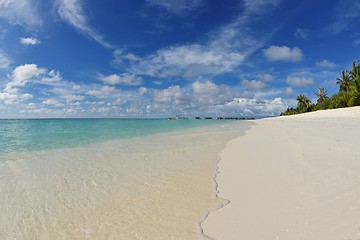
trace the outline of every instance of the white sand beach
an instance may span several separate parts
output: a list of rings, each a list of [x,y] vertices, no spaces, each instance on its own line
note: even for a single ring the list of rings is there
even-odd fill
[[[259,120],[244,135],[228,142],[226,148],[220,152],[221,160],[218,165],[219,173],[216,179],[218,186],[218,197],[227,199],[231,202],[222,208],[211,213],[202,225],[205,234],[212,239],[222,240],[283,239],[290,240],[294,239],[339,240],[360,239],[360,150],[359,146],[360,128],[360,107],[320,111],[300,115]]]

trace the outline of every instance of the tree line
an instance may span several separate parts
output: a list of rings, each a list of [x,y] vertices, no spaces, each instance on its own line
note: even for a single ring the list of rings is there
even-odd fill
[[[342,70],[339,77],[336,80],[336,82],[339,86],[339,92],[329,97],[328,96],[327,92],[323,87],[319,87],[315,94],[318,98],[316,103],[312,103],[310,99],[304,95],[297,96],[297,107],[295,108],[290,107],[280,114],[282,116],[286,115],[290,115],[308,112],[320,110],[348,107],[356,106],[360,106],[360,60],[357,61],[359,63],[353,62],[351,70]]]

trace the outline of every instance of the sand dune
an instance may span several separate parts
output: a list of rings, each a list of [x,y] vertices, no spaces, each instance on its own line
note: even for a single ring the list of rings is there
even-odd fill
[[[214,239],[222,240],[283,239],[289,240],[294,239],[339,240],[360,239],[360,107],[321,111],[286,117],[258,120],[245,135],[230,141],[224,150],[220,152],[221,160],[218,165],[220,172],[216,179],[220,198],[228,199],[231,203],[216,211],[212,212],[202,226],[206,235]]]

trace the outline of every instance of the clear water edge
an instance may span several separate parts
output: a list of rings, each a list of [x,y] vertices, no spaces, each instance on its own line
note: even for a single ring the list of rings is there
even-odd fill
[[[244,126],[231,126],[231,123],[224,123],[178,131],[165,132],[124,139],[109,140],[66,149],[48,149],[31,154],[19,153],[23,156],[16,161],[5,161],[0,167],[1,176],[0,188],[4,194],[0,199],[3,216],[0,220],[1,229],[9,229],[0,233],[1,239],[12,239],[16,237],[35,237],[35,239],[96,239],[108,237],[108,239],[203,239],[199,233],[199,222],[206,212],[220,204],[219,200],[213,197],[214,186],[212,181],[218,159],[216,153],[221,150],[227,140],[238,135],[244,130]],[[14,198],[18,199],[17,203],[23,207],[21,211],[8,205]],[[78,203],[88,205],[92,210],[82,207]],[[24,219],[31,225],[27,226],[23,223],[19,225]],[[169,211],[175,215],[169,217]],[[55,232],[54,228],[62,230]],[[66,208],[72,209],[71,213]]]

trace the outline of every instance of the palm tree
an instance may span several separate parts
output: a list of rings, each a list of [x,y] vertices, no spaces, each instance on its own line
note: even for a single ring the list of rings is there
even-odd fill
[[[335,83],[340,85],[340,92],[344,91],[345,92],[349,92],[350,90],[351,83],[351,79],[348,71],[342,70],[342,73],[341,73],[339,78],[335,79],[338,81]]]
[[[325,99],[329,98],[327,96],[327,92],[323,87],[319,87],[318,91],[319,92],[315,93],[318,98],[317,103],[321,103],[326,100]]]
[[[352,100],[354,105],[359,105],[360,103],[360,64],[356,64],[356,62],[354,61],[352,66],[352,70],[350,72],[350,78],[352,81],[352,86],[353,86],[351,94],[352,96]]]
[[[354,61],[352,66],[352,70],[350,72],[350,79],[353,81],[355,81],[359,79],[360,77],[360,64],[357,65],[355,61]]]
[[[298,104],[297,104],[299,112],[306,112],[311,111],[311,100],[309,99],[304,95],[299,95],[297,98]]]

